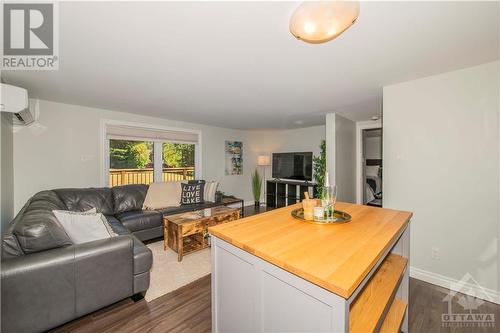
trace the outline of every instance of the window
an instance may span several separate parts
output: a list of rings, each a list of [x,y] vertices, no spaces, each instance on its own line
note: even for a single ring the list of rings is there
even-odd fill
[[[132,184],[149,184],[155,181],[174,181],[201,178],[200,169],[197,164],[201,155],[199,142],[199,133],[189,131],[152,129],[127,125],[115,124],[105,124],[106,136],[105,134],[106,155],[104,168],[106,185],[113,186]]]
[[[162,181],[174,181],[179,180],[194,179],[195,175],[195,144],[188,144],[170,143],[166,142],[162,146],[163,164]]]
[[[150,141],[143,141],[121,140],[111,139],[109,142],[109,159],[110,163],[109,172],[109,186],[116,186],[130,184],[151,184],[154,180],[154,143]]]

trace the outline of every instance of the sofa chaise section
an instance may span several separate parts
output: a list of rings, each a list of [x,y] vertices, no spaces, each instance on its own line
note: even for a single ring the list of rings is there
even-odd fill
[[[116,219],[112,215],[108,215],[108,220],[118,236],[80,244],[73,244],[53,214],[52,210],[66,210],[83,211],[94,208],[103,213],[115,213],[111,189],[65,189],[37,193],[32,197],[9,225],[2,236],[1,288],[2,296],[2,332],[40,332],[54,327],[131,296],[145,293],[149,286],[149,274],[152,264],[152,252]]]
[[[133,247],[133,239],[131,235],[125,235],[81,244],[68,246],[16,257],[2,262],[1,282],[2,302],[2,332],[40,332],[52,328],[135,294]]]
[[[163,216],[218,206],[213,201],[195,205],[183,205],[157,210],[142,210],[149,185],[125,185],[111,188],[58,189],[39,192],[30,199],[7,227],[2,236],[1,252],[2,332],[40,332],[60,325],[125,298],[144,294],[149,286],[152,263],[152,252],[141,242],[163,236]],[[86,211],[94,208],[105,215],[112,228],[118,236],[81,244],[73,244],[53,214],[52,210]]]

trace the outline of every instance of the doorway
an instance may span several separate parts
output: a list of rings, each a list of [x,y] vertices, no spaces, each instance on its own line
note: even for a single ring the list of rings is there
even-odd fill
[[[383,203],[382,180],[382,169],[383,165],[382,161],[383,131],[382,121],[378,119],[369,121],[361,121],[356,123],[356,203],[362,205],[372,205],[380,207]]]
[[[382,177],[383,160],[382,159],[382,143],[383,131],[381,127],[376,128],[361,129],[361,150],[362,154],[361,161],[361,175],[362,179],[361,182],[362,188],[361,192],[362,198],[362,204],[373,206],[382,207],[383,200]]]

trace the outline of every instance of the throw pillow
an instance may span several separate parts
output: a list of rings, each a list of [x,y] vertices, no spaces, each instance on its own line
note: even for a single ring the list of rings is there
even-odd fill
[[[215,195],[216,197],[216,193],[219,183],[214,181],[210,181],[205,183],[204,192],[204,199],[205,201],[216,202]]]
[[[179,206],[181,195],[181,182],[155,182],[150,185],[147,192],[145,200],[144,199],[143,209],[153,210],[167,208],[165,207]]]
[[[112,229],[103,214],[92,212],[77,212],[58,210],[52,211],[74,244],[79,244],[112,237],[117,235]]]
[[[63,227],[51,210],[31,210],[33,211],[24,212],[20,220],[14,224],[14,228],[13,232],[22,251],[26,254],[38,252],[66,246],[73,244],[70,238],[65,231]]]
[[[199,204],[204,203],[204,196],[203,198],[204,190],[204,182],[190,182],[186,184],[181,184],[182,190],[181,195],[181,199],[180,203],[184,205],[187,204]]]

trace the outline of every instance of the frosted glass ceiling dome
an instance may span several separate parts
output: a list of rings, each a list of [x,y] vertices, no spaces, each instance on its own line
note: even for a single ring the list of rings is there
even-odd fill
[[[359,14],[359,1],[320,1],[318,2],[304,2],[296,9],[291,18],[289,28],[291,33],[297,38],[306,42],[318,44],[327,42],[337,37],[354,24]]]

